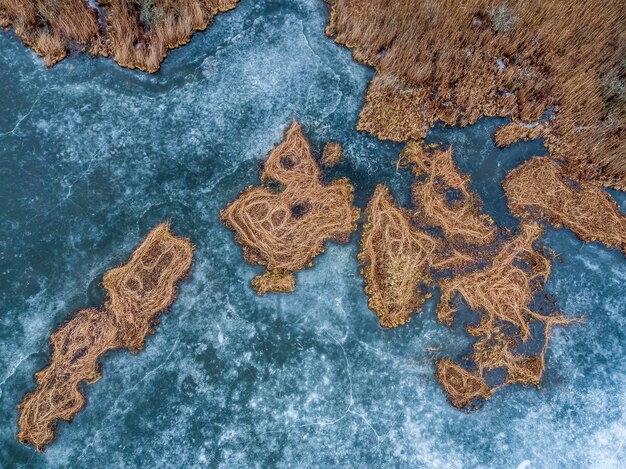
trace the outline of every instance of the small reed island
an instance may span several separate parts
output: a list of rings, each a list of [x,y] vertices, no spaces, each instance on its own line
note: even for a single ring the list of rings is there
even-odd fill
[[[173,302],[177,294],[176,285],[188,274],[192,261],[194,248],[188,239],[175,237],[166,223],[155,227],[136,249],[127,263],[106,273],[102,282],[108,296],[103,307],[80,310],[50,336],[51,357],[48,366],[35,374],[37,389],[25,395],[18,408],[19,414],[17,438],[24,443],[31,444],[41,451],[54,440],[56,423],[60,420],[71,422],[75,415],[85,406],[86,400],[82,390],[82,383],[92,384],[101,378],[99,359],[111,350],[125,349],[134,354],[143,349],[147,335],[155,332],[160,316]]]
[[[360,211],[353,204],[353,187],[345,177],[323,185],[318,164],[313,157],[311,146],[298,123],[294,121],[285,134],[283,142],[272,151],[262,166],[260,186],[252,186],[241,192],[237,198],[220,212],[224,224],[235,232],[236,242],[242,246],[245,258],[249,263],[265,266],[266,272],[252,280],[253,287],[261,296],[267,292],[289,292],[295,289],[294,273],[312,264],[312,259],[324,251],[324,243],[331,239],[341,243],[347,243],[351,233],[356,230]]]

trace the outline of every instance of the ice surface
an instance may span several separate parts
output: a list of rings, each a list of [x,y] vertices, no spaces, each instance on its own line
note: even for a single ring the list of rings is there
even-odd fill
[[[73,56],[49,70],[9,32],[0,34],[0,369],[0,467],[241,467],[258,466],[327,467],[397,466],[402,467],[618,467],[626,457],[626,366],[623,359],[626,327],[626,263],[618,251],[608,251],[594,243],[585,246],[566,230],[549,230],[545,242],[562,255],[549,286],[569,315],[584,315],[587,323],[556,330],[548,354],[548,368],[541,391],[510,386],[472,415],[450,408],[433,376],[435,358],[460,355],[470,342],[461,328],[448,329],[435,323],[432,300],[424,313],[401,330],[382,330],[367,307],[356,260],[358,236],[347,246],[332,245],[298,276],[297,292],[258,298],[247,282],[258,269],[247,265],[229,230],[220,225],[218,211],[243,188],[258,181],[259,165],[295,116],[320,151],[323,141],[340,141],[346,158],[328,177],[349,176],[357,186],[356,201],[362,208],[378,182],[387,181],[400,202],[408,204],[411,176],[394,168],[400,145],[383,143],[353,130],[372,71],[352,61],[350,53],[322,35],[328,14],[321,0],[242,1],[238,9],[218,17],[210,30],[195,35],[189,45],[171,52],[160,73],[151,76],[118,68],[112,61]],[[87,390],[88,405],[70,425],[61,423],[58,440],[42,455],[16,441],[17,405],[25,391],[34,388],[33,373],[48,361],[48,335],[72,310],[100,304],[102,293],[98,286],[104,271],[122,262],[156,222],[172,217],[175,232],[190,237],[199,248],[190,278],[182,287],[179,298],[139,356],[116,352],[106,357],[103,378]],[[520,144],[498,151],[489,138],[499,121],[487,120],[467,129],[436,128],[430,139],[453,143],[461,171],[472,172],[474,188],[488,201],[487,212],[512,226],[499,183],[508,169],[543,149],[539,143]]]

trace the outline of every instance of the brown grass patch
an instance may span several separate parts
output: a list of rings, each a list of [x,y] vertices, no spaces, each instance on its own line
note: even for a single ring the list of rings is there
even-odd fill
[[[99,359],[110,350],[125,348],[136,354],[143,348],[147,334],[153,332],[159,315],[171,305],[176,295],[176,284],[185,277],[191,266],[193,247],[188,239],[179,238],[172,235],[167,224],[161,224],[151,231],[126,264],[107,272],[103,282],[109,297],[102,309],[92,308],[81,310],[53,333],[50,338],[51,358],[48,366],[34,375],[38,387],[32,392],[25,395],[18,408],[19,414],[17,438],[24,443],[31,444],[41,451],[54,440],[56,423],[59,419],[71,422],[75,415],[84,407],[86,400],[81,388],[83,383],[92,384],[101,377]]]
[[[551,261],[532,247],[544,231],[537,224],[522,224],[520,233],[502,246],[490,264],[481,269],[441,281],[441,300],[437,308],[437,318],[450,326],[457,310],[453,300],[458,293],[471,309],[479,314],[479,324],[467,326],[468,333],[477,339],[473,347],[472,359],[478,370],[469,373],[471,378],[459,369],[459,364],[450,369],[451,363],[439,364],[437,376],[442,386],[449,396],[452,404],[458,407],[468,406],[476,396],[483,397],[497,390],[499,386],[487,392],[483,384],[485,372],[503,368],[507,373],[506,379],[500,386],[515,383],[539,385],[543,374],[545,355],[552,326],[570,323],[560,312],[546,315],[532,310],[529,306],[536,293],[544,287],[551,270]],[[531,325],[533,321],[541,322],[543,326],[543,345],[538,355],[528,356],[518,352],[519,346],[531,339]]]
[[[88,6],[86,0],[0,0],[0,27],[6,29],[13,26],[16,34],[25,44],[33,49],[38,55],[43,57],[46,66],[52,66],[67,56],[71,47],[77,48],[84,51],[97,46],[100,41],[100,34],[97,10]]]
[[[356,230],[359,211],[353,204],[353,188],[347,179],[336,180],[327,185],[321,184],[319,168],[312,156],[311,147],[298,124],[294,121],[284,137],[284,141],[273,150],[264,164],[260,179],[264,186],[250,187],[240,193],[238,197],[221,212],[222,222],[236,233],[236,242],[243,247],[245,257],[248,262],[265,266],[272,275],[265,274],[253,281],[253,287],[261,294],[267,291],[286,291],[285,287],[291,289],[291,281],[277,280],[295,272],[310,264],[314,258],[324,250],[323,244],[331,238],[339,242],[347,242],[351,233]]]
[[[267,271],[262,274],[252,279],[252,286],[261,296],[268,292],[287,293],[295,291],[295,277],[292,273],[277,271]]]
[[[526,141],[542,138],[546,133],[546,128],[545,124],[541,122],[527,123],[514,121],[497,128],[493,135],[493,139],[498,147],[505,147],[521,140]]]
[[[46,65],[51,66],[66,57],[70,49],[89,50],[92,55],[112,56],[117,63],[128,68],[134,68],[153,73],[158,70],[168,50],[186,44],[194,32],[206,29],[216,15],[236,7],[238,0],[97,0],[104,13],[104,18],[98,18],[99,11],[89,6],[85,0],[0,0],[0,26],[6,29],[13,26],[18,37],[44,59]],[[99,22],[105,24],[101,29]]]
[[[492,390],[487,384],[484,378],[478,373],[469,371],[448,358],[445,358],[437,361],[436,366],[436,378],[448,396],[450,403],[457,408],[464,408],[470,406],[476,401],[489,399],[492,394]]]
[[[504,182],[503,187],[507,196],[509,209],[515,215],[524,219],[537,220],[545,220],[556,226],[564,226],[572,231],[584,242],[598,241],[608,247],[618,247],[626,256],[626,217],[620,214],[619,208],[614,200],[606,192],[592,184],[584,182],[576,183],[567,178],[558,164],[545,157],[536,157],[510,172]]]
[[[331,167],[336,165],[340,163],[343,155],[343,150],[341,144],[336,142],[329,142],[324,146],[322,156],[322,164],[327,167]]]
[[[366,209],[368,220],[364,227],[358,259],[362,265],[361,274],[365,281],[365,291],[370,297],[368,307],[375,312],[380,319],[380,324],[385,327],[398,327],[409,322],[411,313],[420,311],[425,301],[430,295],[429,291],[433,285],[430,269],[430,264],[441,251],[440,241],[411,225],[411,212],[396,206],[386,186],[378,185]]]
[[[370,85],[357,127],[381,138],[399,141],[422,138],[437,120],[462,126],[476,122],[482,116],[511,116],[522,123],[535,121],[554,105],[554,118],[548,122],[545,141],[552,157],[567,162],[565,170],[568,175],[622,189],[626,188],[626,67],[623,59],[626,48],[624,3],[603,0],[546,2],[542,0],[500,2],[493,0],[472,0],[461,2],[424,1],[417,4],[412,0],[334,0],[326,33],[353,50],[354,58],[374,67],[378,73]]]
[[[482,212],[482,204],[479,198],[469,187],[470,180],[469,176],[461,174],[452,157],[452,147],[442,150],[432,145],[426,146],[421,142],[409,142],[401,154],[401,163],[412,165],[413,172],[418,177],[412,187],[412,197],[416,210],[413,218],[422,226],[436,226],[442,229],[448,243],[455,246],[472,247],[490,246],[495,240],[498,232],[492,218]]]

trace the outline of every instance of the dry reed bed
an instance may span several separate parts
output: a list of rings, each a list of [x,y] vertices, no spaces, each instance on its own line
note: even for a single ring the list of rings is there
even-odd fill
[[[93,53],[99,53],[99,48],[102,44],[100,33],[97,10],[88,6],[85,0],[65,0],[61,1],[47,0],[0,0],[0,27],[7,29],[12,26],[16,34],[25,44],[33,49],[36,53],[44,58],[45,65],[49,67],[66,57],[72,47],[77,48],[83,51],[89,50]]]
[[[321,184],[319,168],[312,156],[311,147],[298,124],[294,121],[285,134],[284,140],[270,154],[263,166],[261,174],[261,186],[251,186],[240,193],[238,197],[221,212],[222,222],[235,232],[237,243],[242,246],[245,258],[249,263],[265,266],[267,272],[253,279],[252,284],[257,293],[291,291],[296,287],[293,273],[311,264],[313,258],[324,251],[324,244],[329,238],[343,243],[348,241],[350,234],[356,230],[359,211],[353,204],[353,188],[347,179],[336,180],[327,185]]]
[[[504,3],[493,0],[471,0],[463,2],[428,0],[417,3],[412,0],[334,0],[326,33],[353,50],[354,58],[376,68],[378,73],[369,87],[357,127],[381,138],[402,141],[412,138],[422,138],[437,119],[454,126],[472,124],[482,116],[510,116],[522,122],[535,122],[552,106],[555,112],[546,129],[545,141],[551,156],[566,162],[565,171],[569,176],[626,190],[626,64],[623,60],[626,50],[626,9],[623,1],[600,0],[547,2],[543,0],[515,0]]]
[[[51,66],[66,57],[71,49],[88,50],[93,55],[112,56],[117,63],[124,67],[135,68],[153,73],[158,70],[169,49],[175,48],[187,43],[195,31],[206,29],[217,14],[233,9],[239,0],[97,0],[103,15],[95,8],[90,7],[86,0],[0,0],[0,26],[6,29],[13,26],[18,37],[44,59],[46,65]]]
[[[440,255],[442,248],[440,240],[412,226],[410,211],[396,206],[386,186],[378,185],[366,208],[367,221],[363,228],[363,232],[358,260],[362,265],[361,274],[365,282],[365,292],[370,296],[368,306],[380,319],[380,324],[385,327],[398,327],[409,322],[412,312],[419,312],[427,298],[431,296],[429,292],[432,288],[431,264],[434,258]]]
[[[437,307],[438,321],[451,325],[458,310],[453,300],[456,294],[460,295],[471,310],[479,314],[479,324],[466,326],[468,333],[477,339],[473,346],[471,358],[477,370],[459,370],[460,366],[448,360],[440,361],[437,366],[437,378],[449,396],[451,403],[457,407],[471,406],[476,397],[486,398],[502,386],[517,383],[539,386],[545,366],[545,355],[552,327],[571,322],[560,313],[545,315],[532,310],[529,305],[538,291],[543,289],[551,271],[551,261],[532,246],[544,232],[538,224],[522,224],[518,236],[503,244],[491,263],[478,270],[440,281],[441,299]],[[531,338],[531,324],[534,320],[543,323],[543,346],[537,355],[527,356],[517,350]],[[505,380],[499,385],[491,389],[486,384],[484,373],[503,368],[507,374]],[[474,376],[469,379],[468,373]]]
[[[323,149],[321,162],[323,166],[330,167],[335,166],[341,162],[343,154],[343,149],[340,143],[336,142],[330,142],[325,145]]]
[[[620,214],[619,208],[614,200],[603,190],[589,183],[583,182],[576,183],[565,176],[559,164],[545,157],[536,157],[508,173],[503,185],[508,201],[508,207],[513,214],[521,218],[539,221],[544,220],[556,226],[563,226],[569,229],[585,242],[598,241],[610,248],[617,247],[626,255],[626,217]]]
[[[135,353],[141,350],[149,333],[153,333],[161,312],[165,311],[174,301],[176,294],[176,284],[186,276],[191,266],[193,247],[189,240],[173,236],[167,224],[162,224],[154,228],[134,252],[127,263],[106,273],[103,284],[108,296],[106,303],[100,309],[92,308],[81,310],[53,333],[50,338],[51,358],[48,366],[34,375],[38,386],[33,392],[26,394],[19,405],[18,438],[22,442],[34,445],[40,452],[55,439],[55,428],[58,420],[72,421],[73,417],[84,407],[86,400],[82,390],[82,383],[92,384],[101,378],[99,359],[109,351],[123,348]]]
[[[479,323],[467,327],[468,333],[476,339],[468,358],[473,365],[468,368],[447,358],[437,361],[436,377],[453,405],[459,408],[471,408],[479,400],[487,399],[502,386],[515,383],[539,385],[545,365],[545,353],[552,327],[570,322],[560,313],[542,314],[532,310],[529,305],[544,286],[551,269],[551,261],[532,246],[544,232],[538,224],[525,222],[516,236],[504,239],[492,219],[482,212],[482,204],[478,196],[470,190],[468,177],[460,173],[452,158],[452,151],[411,141],[401,154],[400,166],[411,166],[416,177],[413,187],[414,214],[396,205],[385,186],[378,186],[366,209],[368,221],[365,225],[358,258],[361,263],[366,292],[370,297],[368,305],[379,317],[382,326],[397,327],[409,322],[411,312],[419,312],[436,284],[440,286],[441,298],[436,310],[439,322],[451,325],[457,313],[457,299],[462,298],[471,310],[479,314]],[[519,351],[531,338],[531,325],[538,322],[542,325],[543,342],[540,353],[528,355]],[[506,371],[505,380],[491,387],[485,376],[497,368]]]

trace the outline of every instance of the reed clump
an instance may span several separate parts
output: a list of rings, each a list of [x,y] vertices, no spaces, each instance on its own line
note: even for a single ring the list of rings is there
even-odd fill
[[[614,200],[603,190],[590,183],[573,181],[566,176],[559,164],[545,157],[536,157],[508,173],[503,185],[510,211],[515,215],[525,220],[546,221],[556,226],[563,226],[569,229],[585,242],[598,241],[610,248],[617,247],[626,255],[626,217],[620,214],[619,208]]]
[[[20,39],[42,57],[47,66],[51,66],[66,57],[71,49],[88,51],[93,55],[112,56],[119,65],[152,73],[158,70],[168,50],[186,44],[194,32],[206,29],[216,15],[236,7],[238,0],[96,0],[101,10],[92,7],[84,0],[0,0],[0,26],[6,29],[12,26]]]
[[[409,143],[401,154],[399,166],[412,168],[416,178],[413,187],[414,213],[397,206],[384,185],[378,186],[366,209],[367,221],[364,227],[359,256],[366,292],[370,297],[368,305],[379,317],[382,326],[397,327],[409,322],[412,312],[419,312],[437,284],[442,295],[436,309],[439,322],[451,325],[458,312],[458,299],[462,298],[470,309],[479,315],[479,322],[466,327],[468,332],[475,340],[468,358],[468,366],[463,366],[446,357],[436,362],[436,377],[452,404],[459,408],[473,408],[478,401],[488,399],[501,387],[509,384],[540,385],[545,365],[545,354],[553,326],[571,323],[560,311],[547,313],[537,312],[530,306],[544,287],[551,271],[551,260],[533,246],[544,232],[537,223],[524,221],[518,234],[513,237],[497,227],[493,220],[483,212],[480,197],[471,191],[469,178],[459,171],[452,157],[452,150],[415,141]],[[496,370],[504,370],[506,376],[502,382],[490,385],[486,376]],[[533,328],[538,323],[542,342],[530,354]]]
[[[452,147],[443,150],[434,145],[424,145],[423,142],[414,141],[407,144],[400,157],[401,164],[410,164],[416,179],[412,187],[412,198],[415,208],[414,219],[420,226],[436,226],[442,229],[448,243],[454,246],[473,247],[489,246],[496,240],[497,230],[491,217],[482,212],[482,203],[479,198],[469,187],[470,178],[460,173],[454,161]]]
[[[621,189],[626,189],[626,115],[623,111],[626,103],[626,35],[626,10],[623,3],[606,0],[547,2],[543,0],[471,0],[463,2],[428,0],[417,3],[412,0],[336,0],[331,3],[331,13],[326,33],[351,49],[356,59],[376,68],[378,73],[369,86],[357,128],[382,138],[400,141],[423,138],[436,121],[462,126],[474,123],[482,116],[510,116],[521,122],[535,122],[551,108],[555,114],[546,125],[545,143],[552,157],[565,162],[564,170],[569,176]]]
[[[486,398],[502,386],[515,383],[539,386],[545,366],[545,356],[552,327],[556,325],[564,325],[572,322],[559,312],[545,314],[532,310],[530,305],[537,292],[543,289],[551,271],[551,261],[532,246],[544,232],[538,224],[526,223],[521,226],[519,234],[503,244],[491,262],[487,266],[440,281],[441,299],[437,307],[437,316],[439,321],[450,325],[458,310],[454,300],[457,295],[463,298],[469,308],[479,314],[478,324],[466,326],[468,333],[477,339],[472,348],[471,359],[476,369],[470,371],[448,360],[439,363],[437,367],[437,378],[454,406],[461,408],[472,405],[476,397]],[[538,354],[530,356],[518,351],[531,337],[531,325],[534,321],[542,324],[543,343]],[[493,388],[486,385],[485,372],[501,369],[507,373],[504,381]]]
[[[426,299],[432,296],[429,292],[433,285],[431,266],[433,259],[439,256],[442,249],[441,242],[437,239],[412,225],[410,212],[396,205],[386,186],[378,185],[366,208],[367,221],[363,228],[363,232],[358,260],[362,265],[361,274],[365,282],[365,292],[370,296],[368,306],[380,319],[380,324],[385,327],[396,327],[406,324],[411,319],[411,313],[420,311]]]
[[[71,48],[76,48],[83,51],[88,50],[97,51],[101,41],[97,10],[89,6],[85,0],[0,0],[0,27],[7,29],[12,26],[17,36],[40,56],[44,58],[45,65],[50,67],[67,56]]]
[[[324,145],[322,156],[322,164],[327,167],[331,167],[336,165],[340,163],[343,155],[343,149],[340,143],[336,142],[330,142]]]
[[[494,141],[498,147],[505,147],[510,145],[519,141],[525,141],[543,138],[546,133],[546,125],[542,122],[525,123],[521,122],[514,121],[501,126],[494,132],[493,137]]]
[[[270,154],[263,166],[261,174],[261,186],[252,186],[240,193],[238,197],[221,212],[221,218],[224,224],[235,232],[237,243],[242,246],[245,259],[250,263],[266,266],[267,272],[253,280],[252,285],[260,295],[266,292],[292,291],[295,286],[292,274],[311,264],[312,260],[324,250],[324,243],[331,239],[343,243],[348,241],[350,234],[356,230],[360,211],[353,204],[353,186],[344,178],[332,181],[328,186],[321,183],[319,166],[313,158],[310,144],[304,135],[299,124],[295,120],[285,134],[284,140]]]
[[[24,396],[18,407],[19,414],[17,438],[24,443],[31,444],[41,451],[54,440],[56,423],[60,420],[71,422],[74,417],[84,406],[86,401],[82,389],[83,383],[92,384],[101,377],[99,359],[109,351],[124,348],[135,354],[142,349],[147,335],[153,333],[160,314],[172,304],[176,295],[176,284],[186,276],[191,266],[193,247],[189,240],[172,235],[167,224],[162,224],[154,228],[134,252],[127,263],[106,273],[103,282],[109,298],[102,307],[81,310],[55,331],[50,338],[51,358],[48,366],[34,375],[38,388]]]
[[[487,384],[484,378],[478,373],[470,371],[448,358],[444,358],[436,361],[436,371],[435,375],[437,380],[448,396],[449,401],[453,406],[461,409],[472,405],[476,402],[489,399],[492,395],[492,390]]]

